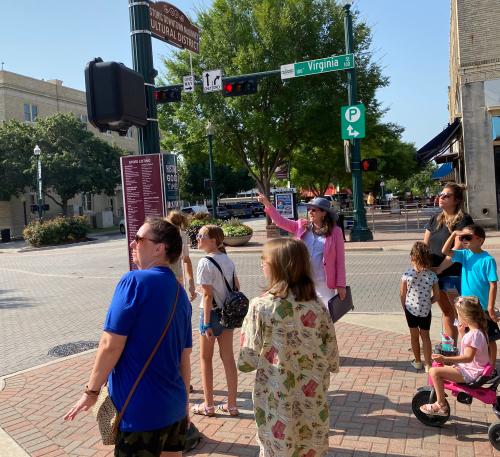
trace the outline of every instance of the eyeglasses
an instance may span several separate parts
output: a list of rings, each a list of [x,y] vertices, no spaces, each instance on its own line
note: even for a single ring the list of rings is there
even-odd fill
[[[209,239],[210,237],[208,235],[204,234],[197,234],[196,237],[197,240],[205,239]]]
[[[474,235],[472,235],[466,234],[468,235],[462,235],[458,237],[460,241],[471,241],[474,237]]]
[[[452,193],[448,193],[442,192],[439,194],[439,198],[446,199],[450,198],[454,196]]]
[[[137,234],[136,234],[134,238],[134,242],[135,240],[136,244],[138,244],[142,241],[144,240],[148,240],[154,243],[158,243],[159,242],[155,240],[147,237],[141,236]]]

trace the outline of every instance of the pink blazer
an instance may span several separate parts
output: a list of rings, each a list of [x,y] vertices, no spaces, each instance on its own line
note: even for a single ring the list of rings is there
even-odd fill
[[[345,258],[344,242],[341,229],[336,225],[331,234],[326,237],[323,255],[323,262],[327,285],[331,289],[335,289],[338,287],[346,287],[346,281]],[[277,226],[293,234],[297,239],[302,239],[307,231],[308,222],[306,219],[292,220],[282,217],[274,207],[266,207],[265,211]]]

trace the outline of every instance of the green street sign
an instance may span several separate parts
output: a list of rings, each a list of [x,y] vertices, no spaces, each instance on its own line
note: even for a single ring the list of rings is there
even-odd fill
[[[354,68],[354,58],[353,54],[342,55],[307,61],[294,63],[281,66],[281,80],[286,79],[311,75],[324,73],[334,71],[345,70]]]
[[[356,104],[358,105],[346,106],[341,107],[341,129],[342,139],[345,140],[358,139],[365,138],[365,106],[362,104]]]

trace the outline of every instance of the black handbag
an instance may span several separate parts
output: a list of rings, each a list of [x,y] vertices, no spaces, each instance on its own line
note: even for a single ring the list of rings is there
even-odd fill
[[[209,261],[215,265],[222,275],[228,291],[225,301],[222,305],[222,309],[220,315],[220,322],[222,326],[229,329],[240,328],[248,311],[249,305],[249,300],[242,292],[235,290],[234,285],[235,285],[234,272],[233,275],[233,288],[231,288],[219,264],[211,256],[205,256]]]
[[[341,300],[339,294],[338,294],[331,298],[328,302],[328,309],[333,322],[334,323],[336,322],[348,312],[354,309],[352,298],[351,289],[348,285],[346,288],[346,295],[344,299],[345,300]]]

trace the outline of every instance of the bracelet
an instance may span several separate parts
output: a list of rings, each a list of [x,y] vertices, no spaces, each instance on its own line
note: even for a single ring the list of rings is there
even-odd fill
[[[89,389],[88,385],[86,385],[85,388],[84,393],[90,396],[95,396],[95,397],[99,396],[100,390],[93,390]]]
[[[206,324],[202,324],[201,323],[200,328],[203,334],[204,333],[209,329],[212,328],[212,324],[210,323]]]

